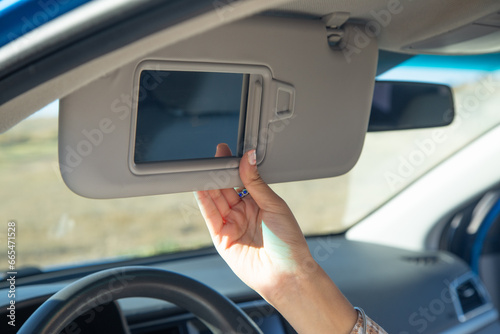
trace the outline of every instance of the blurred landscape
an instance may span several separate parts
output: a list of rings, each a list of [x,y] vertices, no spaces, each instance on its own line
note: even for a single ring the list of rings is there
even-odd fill
[[[62,181],[58,167],[57,146],[57,117],[37,117],[26,120],[0,136],[0,220],[3,226],[0,232],[1,240],[6,240],[7,222],[14,219],[17,223],[16,239],[17,267],[30,266],[44,267],[93,261],[112,258],[144,256],[168,252],[175,252],[211,245],[210,238],[192,193],[112,200],[94,200],[83,198],[71,192]],[[397,174],[399,165],[419,148],[418,143],[431,138],[433,129],[403,131],[391,133],[368,133],[360,160],[354,169],[344,176],[327,179],[271,185],[287,202],[296,216],[305,234],[339,233],[364,217],[447,157],[500,122],[500,91],[495,91],[474,110],[464,109],[462,100],[473,95],[480,82],[471,82],[455,88],[457,111],[456,121],[444,130],[445,141],[436,145],[432,154],[427,154],[423,162],[413,168],[411,175],[402,177],[400,182],[395,185],[387,181],[388,173]],[[3,261],[0,270],[7,266],[7,261]]]
[[[2,221],[15,220],[17,224],[17,260],[18,268],[22,266],[47,266],[64,263],[70,263],[121,256],[140,256],[183,249],[188,249],[209,244],[210,239],[191,193],[184,194],[113,200],[94,200],[83,198],[71,192],[63,182],[58,168],[57,147],[57,118],[36,118],[27,120],[0,137],[0,182],[2,189],[0,196],[0,209]]]
[[[60,176],[57,152],[57,118],[33,118],[24,121],[0,137],[0,182],[2,189],[0,196],[0,209],[2,221],[16,220],[17,224],[16,242],[18,267],[29,266],[45,267],[68,263],[76,263],[117,257],[142,256],[193,249],[211,245],[209,234],[192,193],[109,200],[98,200],[83,198],[69,190]],[[337,232],[343,228],[332,224],[332,211],[343,210],[342,195],[345,181],[332,179],[339,196],[328,194],[330,186],[318,181],[303,182],[276,186],[278,192],[290,193],[292,184],[292,193],[298,194],[289,203],[298,211],[315,210],[316,220],[303,220],[312,223],[303,225],[305,233],[312,234]],[[307,193],[309,200],[305,206],[301,199]],[[326,205],[329,200],[336,204]],[[0,233],[3,238],[6,229]]]

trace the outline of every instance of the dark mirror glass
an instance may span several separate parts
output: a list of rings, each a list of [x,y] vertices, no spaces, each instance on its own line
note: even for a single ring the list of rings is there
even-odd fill
[[[134,161],[138,164],[156,162],[208,158],[213,158],[217,144],[222,143],[227,143],[236,157],[241,151],[246,105],[248,76],[244,74],[204,72],[174,71],[161,71],[145,70],[141,72],[136,132]]]
[[[451,89],[448,86],[435,84],[404,82],[376,81],[368,129],[368,131],[383,131],[437,127],[449,125],[453,121],[454,115],[454,107]]]

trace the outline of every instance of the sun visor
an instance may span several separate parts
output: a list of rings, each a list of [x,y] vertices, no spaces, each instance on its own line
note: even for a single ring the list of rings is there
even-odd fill
[[[165,48],[109,73],[60,100],[59,139],[59,163],[64,182],[76,193],[89,198],[118,198],[242,186],[238,171],[239,160],[246,150],[256,148],[259,170],[264,180],[270,183],[329,177],[344,174],[354,166],[360,154],[368,124],[378,53],[376,40],[367,40],[365,35],[359,36],[357,25],[345,24],[340,48],[328,44],[328,31],[322,21],[269,17],[254,17],[215,29]],[[233,152],[231,157],[214,158],[216,144],[226,142]]]

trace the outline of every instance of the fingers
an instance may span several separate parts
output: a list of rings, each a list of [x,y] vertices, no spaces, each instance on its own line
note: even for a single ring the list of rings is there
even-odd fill
[[[255,150],[249,150],[242,158],[240,162],[239,173],[240,171],[240,177],[246,189],[248,190],[252,197],[260,208],[271,212],[281,213],[289,209],[283,200],[263,181],[258,172],[256,164],[256,154]]]
[[[228,145],[224,143],[221,143],[217,145],[215,157],[221,157],[232,156],[232,153]]]
[[[239,195],[232,189],[224,189],[211,191],[211,195],[213,199],[220,197],[219,192],[226,200],[230,209],[240,202]],[[217,144],[217,147],[215,157],[232,156],[232,153],[228,145],[224,143]],[[221,210],[222,214],[226,209],[225,207],[221,207],[222,211]]]
[[[194,193],[194,194],[201,212],[207,224],[207,226],[212,237],[218,234],[221,229],[223,225],[223,219],[218,209],[208,191],[198,191]]]
[[[232,207],[236,204],[230,204],[228,200],[224,194],[223,190],[215,189],[217,190],[209,190],[208,192],[213,202],[217,208],[223,220],[230,214]],[[232,191],[232,193],[238,197],[232,189],[226,189],[226,192]],[[239,199],[234,200],[238,202],[239,202]]]

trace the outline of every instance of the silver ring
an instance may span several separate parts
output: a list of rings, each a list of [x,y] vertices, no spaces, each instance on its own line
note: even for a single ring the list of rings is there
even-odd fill
[[[249,195],[249,194],[248,190],[244,188],[245,189],[243,189],[239,192],[238,193],[238,194],[241,199],[248,195]]]

